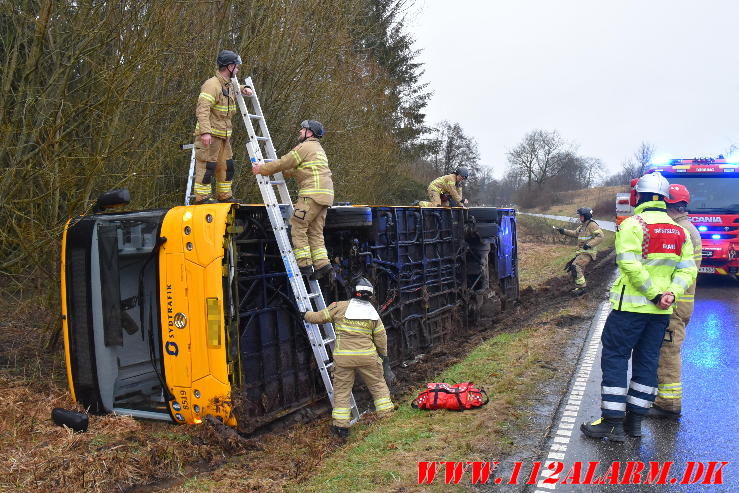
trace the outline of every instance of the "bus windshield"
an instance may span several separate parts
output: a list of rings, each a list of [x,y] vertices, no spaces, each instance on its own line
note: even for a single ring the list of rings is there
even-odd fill
[[[739,213],[739,175],[729,177],[725,176],[683,175],[666,177],[671,184],[681,184],[687,187],[691,197],[691,201],[688,207],[690,213]]]

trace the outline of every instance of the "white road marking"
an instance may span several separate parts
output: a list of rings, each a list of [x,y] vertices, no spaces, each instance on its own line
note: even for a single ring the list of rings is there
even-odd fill
[[[600,343],[600,339],[604,325],[610,311],[610,301],[605,301],[600,305],[594,328],[580,361],[564,410],[554,433],[553,443],[550,448],[547,459],[552,459],[545,462],[544,467],[540,475],[543,480],[552,477],[553,471],[545,467],[554,460],[564,462],[566,456],[567,446],[570,440],[584,393]],[[537,487],[552,490],[556,489],[556,484],[547,484],[541,480],[537,483]],[[534,493],[549,493],[537,488]]]

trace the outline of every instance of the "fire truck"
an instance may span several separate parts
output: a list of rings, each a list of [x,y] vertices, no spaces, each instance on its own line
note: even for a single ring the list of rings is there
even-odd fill
[[[651,164],[646,172],[660,172],[672,184],[683,184],[691,194],[691,202],[688,206],[689,219],[699,231],[702,239],[702,249],[703,257],[699,273],[711,275],[729,275],[735,277],[739,271],[739,258],[737,254],[739,247],[739,164],[720,155],[716,158],[671,159],[667,164]],[[617,225],[634,212],[629,203],[629,194],[616,194]]]

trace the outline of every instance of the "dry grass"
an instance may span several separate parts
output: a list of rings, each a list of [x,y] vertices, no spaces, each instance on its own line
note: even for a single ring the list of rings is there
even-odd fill
[[[589,207],[595,210],[602,209],[605,202],[609,202],[614,210],[615,216],[615,199],[616,193],[629,192],[628,187],[622,186],[613,186],[609,187],[600,187],[559,193],[560,200],[558,204],[539,207],[535,208],[532,212],[555,215],[559,215],[576,217],[576,210],[580,207]]]

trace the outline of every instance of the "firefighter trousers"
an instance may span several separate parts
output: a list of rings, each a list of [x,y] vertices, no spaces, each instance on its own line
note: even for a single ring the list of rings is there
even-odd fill
[[[373,399],[375,408],[378,415],[387,415],[394,409],[384,375],[382,364],[377,356],[371,357],[355,357],[350,359],[355,360],[361,359],[366,361],[357,361],[355,365],[351,365],[351,361],[346,364],[339,360],[334,368],[333,380],[334,392],[334,405],[332,415],[334,427],[349,427],[351,418],[350,398],[356,374],[359,374],[367,387]]]
[[[299,267],[314,265],[317,270],[329,263],[327,252],[325,246],[323,232],[328,206],[319,204],[309,197],[299,196],[294,206],[294,213],[290,220],[293,251]]]
[[[681,347],[685,337],[685,330],[693,311],[693,300],[687,301],[678,301],[670,320],[660,352],[659,364],[657,373],[658,377],[658,393],[655,404],[664,409],[675,412],[680,413],[681,409],[682,390],[681,379]]]
[[[446,195],[440,193],[440,192],[432,190],[428,190],[429,201],[420,201],[419,205],[423,207],[435,207],[442,206],[446,207],[450,205],[448,200],[446,200]]]
[[[669,314],[640,313],[621,311],[613,309],[607,318],[601,338],[602,346],[601,364],[602,374],[602,401],[601,408],[603,417],[624,417],[627,409],[641,415],[646,414],[657,394],[657,369],[661,345],[669,322]],[[631,357],[632,363],[632,376],[627,388],[628,362]]]
[[[206,146],[202,143],[201,135],[195,137],[195,156],[196,160],[195,179],[193,190],[195,197],[195,203],[201,202],[207,199],[211,193],[212,184],[215,177],[216,199],[225,200],[232,198],[232,182],[235,169],[230,139],[212,136],[210,145]]]
[[[572,263],[573,275],[573,279],[576,286],[581,287],[586,287],[586,281],[584,273],[586,267],[593,261],[592,256],[586,253],[579,253],[574,259]]]

